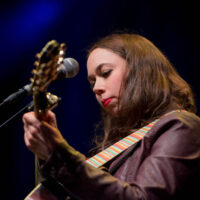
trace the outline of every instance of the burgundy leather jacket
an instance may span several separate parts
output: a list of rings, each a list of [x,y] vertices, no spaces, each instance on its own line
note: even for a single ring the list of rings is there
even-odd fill
[[[85,162],[85,156],[71,147],[67,142],[63,142],[56,150],[46,163],[42,166],[41,170],[44,177],[56,180],[60,183],[71,196],[77,199],[90,200],[137,200],[141,199],[148,200],[194,199],[191,197],[195,195],[195,199],[200,199],[200,118],[193,114],[188,112],[180,112],[171,114],[159,120],[143,139],[136,144],[130,147],[112,162],[107,172],[101,169],[96,169]]]

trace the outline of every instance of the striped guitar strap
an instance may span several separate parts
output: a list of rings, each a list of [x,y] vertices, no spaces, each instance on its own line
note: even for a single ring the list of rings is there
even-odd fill
[[[95,167],[96,168],[98,168],[102,166],[106,163],[120,154],[128,148],[142,139],[151,129],[160,119],[170,114],[177,112],[185,112],[185,110],[173,110],[165,114],[158,119],[157,119],[145,126],[129,135],[119,141],[107,148],[100,152],[94,156],[86,160],[86,164],[87,163]]]

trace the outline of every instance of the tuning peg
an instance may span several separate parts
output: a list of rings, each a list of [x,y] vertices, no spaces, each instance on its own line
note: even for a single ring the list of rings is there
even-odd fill
[[[59,47],[61,53],[62,51],[64,54],[67,48],[65,43],[61,43]]]
[[[35,82],[38,87],[41,83],[41,80],[36,80]]]
[[[39,87],[38,86],[34,86],[32,89],[33,92],[39,91]]]
[[[33,83],[34,81],[34,79],[32,78],[30,78],[30,82]]]
[[[39,62],[37,61],[35,61],[34,64],[36,67],[39,66]]]
[[[35,75],[37,72],[36,68],[35,70],[34,68],[32,71],[32,75],[33,73]]]
[[[60,48],[63,48],[61,49],[66,48],[66,44],[65,43],[62,43],[60,44]]]
[[[64,50],[60,50],[59,53],[60,56],[64,56],[65,52]]]
[[[34,56],[39,59],[40,57],[40,53],[38,53]]]
[[[57,62],[59,66],[62,62],[63,63],[64,58],[63,57],[59,57],[58,60],[58,62]]]

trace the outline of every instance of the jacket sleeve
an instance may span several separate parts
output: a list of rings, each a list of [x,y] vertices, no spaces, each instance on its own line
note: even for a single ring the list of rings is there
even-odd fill
[[[157,131],[164,132],[153,144],[151,150],[141,164],[136,177],[133,181],[125,182],[118,179],[103,170],[97,169],[85,163],[85,156],[74,149],[65,141],[59,146],[46,163],[42,166],[41,170],[44,177],[54,179],[63,185],[65,189],[69,194],[77,199],[92,200],[104,199],[109,200],[113,199],[124,200],[135,200],[144,199],[148,200],[165,199],[174,199],[178,192],[189,184],[193,180],[196,175],[200,179],[198,169],[199,171],[200,163],[200,135],[198,130],[187,124],[187,121],[175,119],[166,124]]]

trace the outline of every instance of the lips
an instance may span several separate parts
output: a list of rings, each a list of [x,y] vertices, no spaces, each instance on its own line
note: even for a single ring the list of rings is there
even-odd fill
[[[112,100],[112,98],[105,98],[107,99],[102,99],[102,102],[103,106],[107,106]]]

